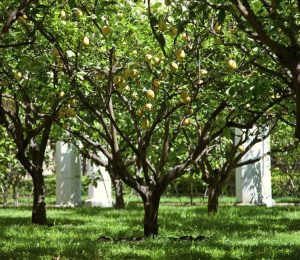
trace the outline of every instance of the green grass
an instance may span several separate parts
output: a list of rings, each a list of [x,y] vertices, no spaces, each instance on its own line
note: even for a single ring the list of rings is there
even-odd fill
[[[54,259],[58,257],[62,259],[285,259],[300,259],[300,207],[277,207],[273,208],[255,207],[236,207],[222,206],[219,213],[212,216],[207,214],[205,206],[178,206],[162,205],[160,209],[159,221],[160,225],[160,234],[158,238],[137,242],[128,242],[118,243],[96,241],[102,235],[114,238],[125,236],[142,236],[142,207],[130,204],[127,210],[123,210],[88,208],[66,208],[62,209],[52,208],[48,209],[49,220],[54,223],[54,227],[46,227],[34,226],[30,224],[31,208],[0,208],[0,259]],[[175,241],[168,239],[169,236],[182,236],[184,235],[205,235],[207,239],[199,242]]]
[[[175,205],[191,205],[191,198],[188,196],[184,196],[180,195],[182,196],[163,196],[160,201],[164,204]],[[126,194],[124,197],[125,201],[129,204],[142,203],[142,200],[140,196],[136,195],[132,195]],[[236,200],[235,197],[221,196],[218,202],[222,205],[231,205],[235,204]],[[203,196],[194,196],[192,200],[193,205],[207,205],[208,198]]]
[[[191,201],[189,196],[164,196],[160,199],[162,203],[178,205],[190,205]],[[142,203],[142,200],[140,196],[135,194],[126,194],[124,197],[125,202],[130,205],[133,204]],[[32,204],[32,195],[28,194],[25,196],[21,196],[18,201],[20,206],[31,206]],[[207,203],[207,197],[199,196],[194,196],[192,202],[193,200],[193,204],[197,205],[201,204],[202,205],[206,205]],[[222,196],[220,199],[220,203],[223,204],[234,204],[235,202],[235,198],[233,197]],[[55,205],[56,198],[55,195],[46,195],[45,200],[46,204],[49,205]],[[8,200],[8,206],[14,206],[14,201],[12,197],[10,196]],[[81,196],[83,202],[89,198],[86,194],[82,194],[82,198]],[[0,198],[0,205],[2,205],[3,201],[1,197]],[[114,199],[114,195],[113,193],[113,197]]]
[[[278,203],[300,203],[300,198],[299,196],[297,197],[281,197],[275,198],[275,201]]]

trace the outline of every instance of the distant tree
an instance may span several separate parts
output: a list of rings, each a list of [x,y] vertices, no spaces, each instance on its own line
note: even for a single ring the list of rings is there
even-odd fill
[[[12,190],[12,195],[14,199],[16,205],[18,205],[18,189],[20,185],[21,178],[23,177],[26,172],[23,170],[18,161],[15,157],[15,147],[14,143],[10,139],[6,132],[3,128],[0,128],[0,184],[3,200],[3,204],[5,207],[8,203],[8,196],[10,191]]]
[[[288,124],[285,122],[280,122],[273,133],[271,137],[272,141],[271,143],[272,155],[272,182],[274,185],[274,193],[278,196],[292,196],[299,197],[300,193],[300,186],[299,171],[300,167],[298,157],[299,159],[299,141],[293,137],[293,126]]]
[[[15,48],[8,47],[0,49],[1,56],[0,59],[0,78],[1,82],[0,89],[0,123],[5,129],[14,143],[16,148],[16,157],[32,178],[33,182],[33,201],[32,222],[38,224],[47,224],[45,197],[45,190],[43,174],[43,164],[45,160],[45,151],[50,134],[51,128],[55,119],[58,115],[58,110],[61,104],[57,89],[59,88],[59,83],[57,80],[57,66],[49,63],[49,54],[42,51],[43,42],[36,45],[26,45]],[[22,24],[18,24],[16,30],[10,33],[8,37],[14,37],[17,39],[24,36],[18,30],[22,31]]]

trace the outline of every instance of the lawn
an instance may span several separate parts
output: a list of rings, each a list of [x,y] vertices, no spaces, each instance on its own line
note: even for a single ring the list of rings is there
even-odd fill
[[[49,220],[54,224],[51,228],[30,225],[30,208],[0,208],[0,259],[152,259],[285,259],[300,259],[300,208],[294,207],[277,207],[273,208],[255,207],[235,207],[223,206],[218,214],[211,216],[206,213],[206,208],[202,206],[177,206],[165,204],[161,206],[159,219],[160,227],[160,234],[157,238],[136,242],[105,242],[96,240],[101,236],[107,236],[112,238],[138,236],[142,236],[142,207],[130,203],[128,210],[123,210],[88,208],[48,208]],[[173,241],[170,237],[189,235],[195,236],[202,235],[207,238],[203,241]]]

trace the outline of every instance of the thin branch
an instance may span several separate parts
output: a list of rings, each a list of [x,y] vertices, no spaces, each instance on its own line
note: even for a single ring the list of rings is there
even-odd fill
[[[18,17],[23,15],[25,11],[29,8],[29,6],[35,2],[37,2],[37,0],[24,0],[17,9],[16,9],[10,13],[3,26],[2,30],[0,34],[0,39],[4,37],[4,34],[8,33],[8,32],[12,25],[18,18]]]
[[[10,44],[6,44],[0,45],[0,49],[10,48],[14,48],[23,46],[30,45],[35,43],[35,39],[31,39],[33,40],[29,40],[25,42],[14,43]]]

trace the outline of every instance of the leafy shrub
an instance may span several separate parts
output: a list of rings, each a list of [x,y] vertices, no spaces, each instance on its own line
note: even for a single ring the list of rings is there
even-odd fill
[[[275,168],[273,169],[272,170],[272,192],[274,197],[280,197],[291,196],[296,197],[300,195],[300,172],[289,172],[289,173],[281,171],[279,168]]]

